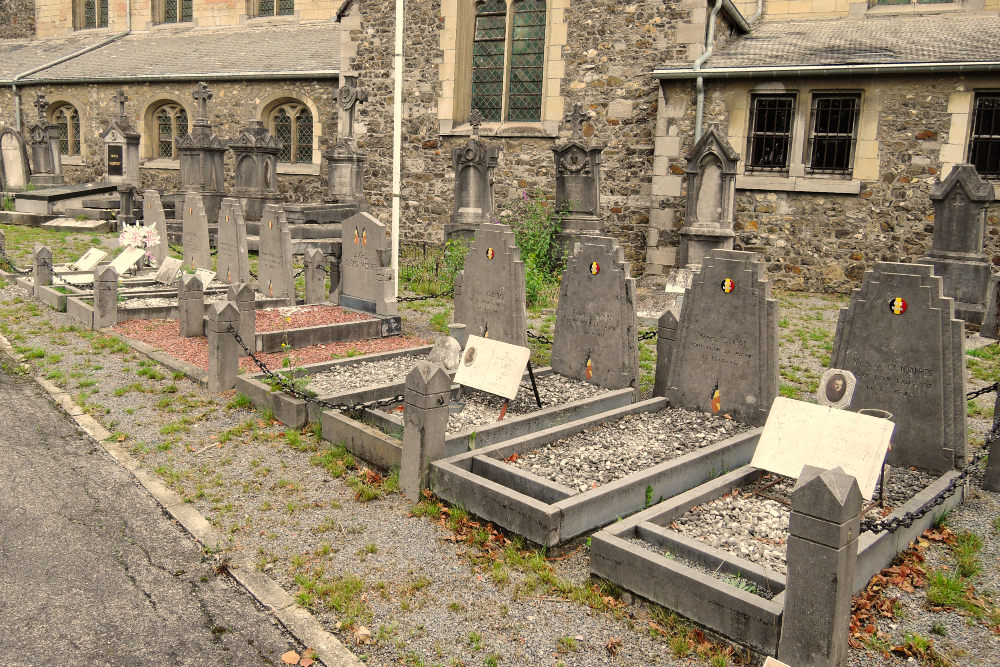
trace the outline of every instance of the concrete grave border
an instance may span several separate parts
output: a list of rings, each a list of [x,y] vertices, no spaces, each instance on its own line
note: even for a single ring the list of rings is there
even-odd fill
[[[565,423],[431,463],[432,487],[437,495],[505,528],[545,546],[552,546],[644,508],[649,486],[654,497],[671,497],[704,482],[719,471],[742,465],[750,460],[762,429],[758,428],[647,468],[582,493],[502,462],[507,458],[586,430],[609,420],[640,413],[653,413],[669,407],[665,398],[654,398]]]
[[[785,577],[748,560],[663,528],[693,506],[707,502],[755,481],[763,472],[746,465],[603,529],[592,536],[590,572],[672,610],[733,640],[769,655],[776,655],[784,603]],[[967,494],[967,484],[962,484],[934,511],[893,533],[864,533],[859,537],[857,565],[851,590],[862,590],[874,574],[885,567],[927,528],[932,525],[937,514],[961,503]],[[750,593],[629,541],[635,537],[653,541],[688,560],[743,578],[778,592],[771,601]],[[905,512],[914,510],[933,497],[961,473],[952,470],[939,477],[906,503],[896,508],[886,519],[902,516]]]

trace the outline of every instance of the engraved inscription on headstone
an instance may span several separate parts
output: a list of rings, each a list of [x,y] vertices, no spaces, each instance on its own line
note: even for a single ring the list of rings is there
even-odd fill
[[[182,260],[171,257],[166,257],[160,265],[154,279],[158,283],[166,285],[171,285],[175,282],[182,267]]]
[[[196,268],[211,268],[211,259],[209,243],[208,220],[201,194],[194,192],[188,192],[184,198],[182,238],[184,264]]]
[[[528,348],[476,336],[470,336],[460,359],[455,378],[455,383],[511,399],[516,396],[531,353]]]
[[[382,267],[377,252],[387,250],[386,226],[369,213],[364,212],[353,215],[341,224],[342,255],[340,263],[342,296],[369,302],[373,305],[381,296],[377,282],[377,272]]]
[[[107,167],[109,176],[123,176],[123,146],[119,144],[109,144],[107,147]]]
[[[135,267],[137,263],[143,259],[145,255],[144,249],[135,247],[126,247],[110,264],[118,275],[122,276]]]
[[[258,291],[271,298],[294,299],[295,294],[293,279],[291,240],[291,234],[287,227],[286,216],[279,205],[269,204],[264,207],[263,216],[260,224],[259,241]]]

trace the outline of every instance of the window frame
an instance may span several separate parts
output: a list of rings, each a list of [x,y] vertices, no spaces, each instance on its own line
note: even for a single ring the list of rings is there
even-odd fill
[[[1000,155],[997,159],[998,163],[997,171],[981,170],[975,161],[976,141],[991,141],[1000,153],[1000,134],[988,135],[977,132],[979,104],[980,100],[988,97],[996,100],[996,106],[993,111],[996,116],[1000,116],[1000,90],[992,89],[974,90],[969,118],[968,135],[965,148],[965,160],[976,167],[977,172],[985,179],[992,180],[1000,180]]]
[[[273,18],[290,17],[295,16],[296,12],[295,4],[294,0],[248,0],[247,12],[249,17],[258,18]],[[266,3],[271,5],[270,9],[264,12],[262,6]],[[282,11],[282,4],[290,4],[286,11]]]
[[[153,134],[151,155],[153,160],[179,160],[177,144],[180,139],[190,133],[191,120],[186,108],[177,102],[170,100],[157,105],[151,114]],[[174,108],[170,112],[171,136],[170,141],[172,149],[169,156],[162,154],[162,145],[160,115],[170,108]],[[184,120],[187,125],[182,135],[178,130],[180,113],[184,113]]]
[[[795,141],[796,115],[798,111],[798,91],[783,91],[779,92],[751,92],[750,96],[746,140],[746,152],[745,173],[752,174],[788,174],[791,166],[791,158]],[[757,102],[766,99],[778,100],[783,98],[790,100],[790,106],[787,110],[788,128],[783,134],[786,141],[785,160],[782,166],[754,164],[754,157],[757,137],[765,138],[769,135],[776,137],[776,133],[764,131],[760,132],[754,131],[758,113]]]
[[[862,100],[862,93],[858,91],[833,91],[809,91],[810,100],[805,152],[803,163],[806,174],[824,176],[849,176],[853,175],[858,139]],[[814,165],[816,154],[816,139],[817,135],[816,124],[818,119],[817,110],[818,102],[824,99],[851,99],[855,101],[851,129],[848,140],[849,146],[846,166],[841,168],[819,168]],[[844,133],[826,132],[826,137],[845,137]]]
[[[72,13],[74,30],[105,29],[109,27],[110,19],[110,0],[74,0]],[[92,2],[94,6],[94,25],[87,25],[87,5]]]
[[[166,15],[167,7],[167,3],[171,0],[155,0],[155,7],[153,21],[155,25],[174,25],[194,22],[194,0],[173,0],[176,6],[175,9],[176,12],[174,20],[168,20]],[[187,18],[183,18],[183,8],[186,3],[189,7],[189,14]]]
[[[287,160],[283,159],[283,155],[279,153],[278,161],[279,165],[303,165],[314,164],[315,116],[312,109],[303,101],[296,99],[285,99],[270,106],[265,114],[264,122],[271,134],[288,144],[289,156],[293,159]],[[279,136],[275,123],[275,119],[280,111],[284,111],[289,119],[291,141],[287,142]],[[299,116],[303,111],[309,114],[309,121],[307,125],[309,134],[307,143],[302,143]],[[295,159],[303,156],[307,159]],[[283,153],[286,147],[282,148]]]
[[[49,110],[49,116],[50,122],[60,127],[60,154],[64,157],[80,157],[83,153],[83,142],[81,136],[81,120],[79,110],[71,102],[59,102],[52,105]],[[60,113],[64,115],[66,124],[66,136],[64,141],[62,133],[63,126],[59,118]],[[65,141],[67,148],[63,153],[63,145]],[[71,151],[75,147],[75,152]],[[67,110],[71,111],[68,115]]]

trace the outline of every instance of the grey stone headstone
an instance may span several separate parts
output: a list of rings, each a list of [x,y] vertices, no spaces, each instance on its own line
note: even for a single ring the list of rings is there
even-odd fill
[[[204,287],[198,276],[191,274],[182,274],[178,291],[179,325],[180,337],[201,337],[204,333]]]
[[[386,226],[369,213],[363,212],[354,215],[343,222],[341,228],[342,257],[340,262],[342,303],[350,305],[350,299],[358,299],[373,304],[382,296],[377,279],[381,263],[377,252],[387,250]],[[344,297],[350,298],[345,302]]]
[[[894,466],[911,466],[938,473],[950,470],[965,459],[966,415],[964,364],[964,326],[961,320],[955,319],[952,299],[943,297],[940,277],[934,276],[930,265],[877,262],[871,271],[865,273],[860,289],[854,290],[850,304],[840,311],[830,366],[851,371],[858,378],[850,410],[877,409],[892,413],[897,428],[887,462]]]
[[[226,283],[248,283],[250,279],[246,227],[241,204],[239,199],[226,197],[222,202],[218,218],[217,255],[217,276]]]
[[[428,356],[428,362],[435,363],[442,365],[449,372],[454,372],[458,367],[462,352],[462,348],[456,340],[449,336],[440,336],[435,339],[433,347]]]
[[[166,257],[160,265],[155,275],[154,280],[158,283],[166,285],[173,285],[182,267],[182,260],[171,257]]]
[[[508,225],[489,223],[478,227],[466,258],[464,268],[455,278],[455,299],[454,322],[467,325],[467,335],[482,336],[520,346],[527,346],[527,328],[525,270],[514,235]]]
[[[1000,330],[997,329],[1000,324],[1000,276],[992,276],[990,281],[984,313],[984,317],[980,330],[980,337],[996,340],[1000,338]]]
[[[147,189],[143,195],[143,222],[145,227],[154,227],[161,242],[150,249],[157,267],[161,267],[169,252],[169,242],[167,234],[166,220],[159,192],[153,189]]]
[[[557,312],[551,359],[552,370],[561,375],[588,382],[610,389],[636,388],[638,381],[638,350],[635,302],[635,279],[630,276],[630,264],[624,261],[624,251],[613,238],[589,236],[578,241],[563,273]]]
[[[707,254],[716,249],[732,249],[735,235],[733,231],[736,168],[739,157],[718,128],[713,127],[703,135],[688,154],[685,175],[687,186],[687,195],[685,224],[681,231],[680,265],[698,265]]]
[[[707,256],[684,297],[681,317],[673,345],[665,344],[664,361],[670,365],[665,386],[671,405],[729,415],[738,421],[753,425],[763,425],[778,390],[778,363],[777,358],[778,324],[777,302],[773,299],[765,265],[756,253],[717,249]]]
[[[284,212],[279,205],[269,204],[264,207],[263,217],[260,224],[259,239],[258,291],[271,298],[295,299],[295,292],[293,278],[291,238]]]
[[[563,220],[564,233],[583,232],[599,235],[601,228],[600,181],[603,146],[590,146],[583,140],[582,121],[591,119],[594,112],[584,111],[583,106],[577,102],[572,112],[565,115],[563,120],[572,125],[572,137],[567,141],[556,145],[552,148],[556,175],[556,210],[564,211]]]
[[[21,134],[12,128],[0,127],[0,190],[8,191],[26,188],[30,177],[30,171],[26,145]]]
[[[326,264],[325,255],[321,249],[312,248],[305,252],[304,257],[305,299],[305,303],[310,304],[322,303],[324,299],[326,272]]]
[[[202,196],[195,192],[188,192],[185,196],[183,206],[183,216],[182,239],[184,264],[196,268],[206,268],[211,269],[211,258],[209,241],[208,220],[205,210]]]

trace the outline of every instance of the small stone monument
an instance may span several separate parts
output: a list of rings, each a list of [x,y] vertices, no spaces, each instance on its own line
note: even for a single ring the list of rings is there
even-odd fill
[[[351,217],[343,223],[342,256],[340,263],[341,287],[340,305],[359,310],[380,315],[396,315],[396,305],[394,290],[386,290],[386,272],[389,255],[389,245],[386,226],[368,213],[362,212]],[[392,280],[390,268],[388,280]]]
[[[244,218],[240,199],[232,197],[223,199],[218,217],[217,254],[217,274],[225,283],[250,283],[250,278],[246,225]]]
[[[227,300],[235,305],[239,313],[239,333],[244,342],[252,351],[255,347],[256,317],[256,295],[250,283],[230,284],[227,293]]]
[[[119,214],[117,220],[120,225],[132,225],[136,223],[135,208],[135,186],[129,183],[123,183],[118,185],[117,191],[119,195]]]
[[[934,208],[934,228],[931,252],[920,261],[935,266],[935,274],[942,277],[944,296],[955,299],[955,316],[974,324],[983,322],[991,275],[991,262],[983,251],[986,231],[986,208],[994,199],[994,189],[991,183],[981,178],[972,164],[959,164],[953,168],[946,178],[932,187],[930,195]]]
[[[561,375],[592,383],[609,389],[636,388],[638,380],[638,350],[635,302],[635,279],[630,276],[630,264],[624,261],[624,252],[615,240],[606,237],[588,236],[577,241],[562,277],[551,359],[552,370]]]
[[[341,260],[343,247],[341,243],[333,244],[329,258],[329,269],[330,289],[328,297],[329,302],[335,305],[339,305],[342,294]]]
[[[154,277],[154,281],[160,284],[171,286],[176,282],[182,268],[182,261],[176,258],[170,257],[165,257],[163,261],[160,265]]]
[[[28,155],[24,140],[20,133],[9,127],[0,127],[0,191],[6,192],[20,190],[26,188],[30,178],[30,172]]]
[[[59,146],[60,131],[58,125],[49,122],[47,114],[49,105],[44,95],[37,95],[34,104],[37,111],[37,121],[28,127],[31,144],[31,157],[32,165],[31,183],[41,186],[52,186],[64,184],[61,162],[61,154]]]
[[[313,248],[306,251],[304,257],[305,299],[305,304],[317,304],[323,302],[325,296],[326,262],[324,254],[321,250]]]
[[[258,291],[271,298],[283,298],[294,302],[295,296],[292,262],[291,236],[284,213],[280,206],[275,204],[269,204],[264,207],[263,217],[260,226],[259,260],[258,267]]]
[[[778,391],[778,303],[773,299],[765,265],[756,253],[716,249],[706,257],[685,295],[679,324],[669,310],[660,318],[655,394],[667,396],[673,406],[729,415],[737,421],[752,425],[763,425]]]
[[[707,254],[716,249],[732,249],[735,235],[733,231],[736,166],[739,160],[739,156],[718,129],[714,127],[709,129],[694,146],[688,156],[685,171],[687,194],[685,225],[680,231],[681,239],[679,266],[698,265]]]
[[[195,268],[211,268],[211,254],[209,242],[208,216],[205,209],[203,197],[199,192],[189,191],[185,196],[183,204],[183,221],[182,236],[183,260],[185,265]]]
[[[94,271],[93,296],[93,312],[92,329],[97,330],[117,324],[118,304],[118,282],[119,274],[112,265],[100,265]]]
[[[356,106],[368,101],[368,91],[364,88],[357,86],[357,76],[343,76],[344,81],[337,91],[337,100],[340,111],[340,136],[334,144],[323,156],[327,164],[328,182],[328,192],[324,200],[331,203],[345,203],[354,204],[360,212],[368,211],[368,205],[363,192],[363,169],[367,158],[366,154],[358,149],[354,133]]]
[[[139,183],[139,150],[140,134],[132,125],[124,110],[128,97],[120,89],[112,99],[116,107],[116,112],[111,122],[101,135],[101,139],[105,146],[105,167],[106,181],[112,183],[127,183],[137,187]]]
[[[192,96],[198,104],[198,113],[191,132],[177,141],[177,146],[180,159],[181,192],[199,192],[203,198],[205,211],[209,220],[217,220],[222,198],[225,196],[224,173],[224,158],[227,148],[226,144],[215,134],[208,118],[208,102],[214,96],[205,82],[200,82]]]
[[[184,337],[199,337],[204,335],[204,316],[205,312],[204,287],[200,278],[193,274],[181,274],[178,295],[179,319],[179,336]]]
[[[470,115],[470,124],[472,128],[472,135],[464,146],[455,147],[452,151],[452,161],[455,172],[454,211],[444,230],[446,238],[471,238],[482,223],[495,222],[493,184],[493,176],[498,160],[500,151],[499,147],[489,146],[479,138],[479,128],[483,121],[482,113],[474,108]]]
[[[573,250],[573,242],[581,235],[600,235],[602,222],[600,203],[600,174],[603,146],[590,146],[584,141],[582,127],[584,122],[592,118],[593,112],[584,111],[582,104],[576,103],[572,111],[566,114],[563,120],[571,126],[571,135],[570,139],[552,148],[556,174],[556,210],[563,212],[563,230],[559,237],[559,244],[567,254]]]
[[[277,186],[277,169],[278,155],[283,145],[281,141],[272,135],[260,120],[254,120],[228,144],[234,155],[235,171],[234,192],[242,204],[244,218],[254,221],[261,220],[264,205],[279,202]]]
[[[52,250],[49,247],[41,245],[36,245],[33,250],[33,288],[32,292],[33,296],[37,298],[42,287],[48,286],[52,285],[53,277]]]
[[[150,249],[157,267],[161,267],[169,252],[169,243],[166,224],[166,219],[159,192],[153,189],[146,189],[143,194],[143,222],[145,227],[154,227],[161,242]]]
[[[208,340],[208,363],[207,386],[210,393],[217,393],[234,389],[239,369],[239,357],[241,351],[229,328],[236,328],[239,322],[239,313],[234,305],[226,300],[212,303],[208,310],[205,330]]]
[[[478,227],[466,258],[464,268],[455,278],[454,303],[454,322],[466,325],[466,335],[482,336],[520,346],[527,347],[527,327],[525,270],[513,232],[508,225],[489,223]]]
[[[830,365],[853,373],[858,378],[850,410],[875,409],[891,412],[898,427],[887,462],[892,466],[913,467],[941,474],[964,463],[967,407],[965,397],[964,358],[964,324],[955,318],[953,300],[942,296],[941,278],[934,275],[931,265],[877,262],[872,270],[865,273],[860,289],[854,290],[849,306],[840,310]]]
[[[422,490],[430,486],[429,472],[431,462],[445,457],[445,440],[449,411],[449,403],[452,380],[442,365],[421,361],[415,365],[406,378],[404,393],[404,428],[400,477],[400,487],[407,499],[413,502],[419,500]]]

